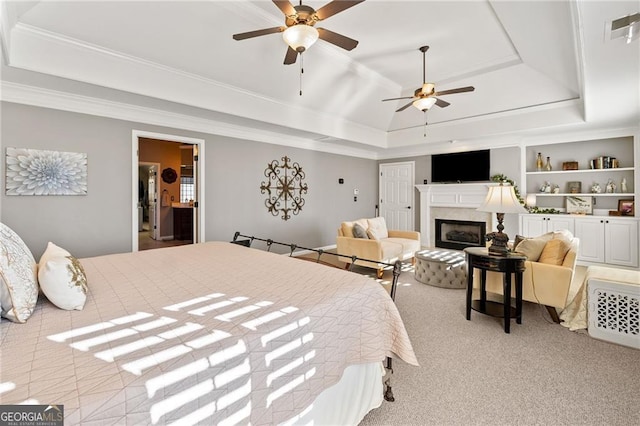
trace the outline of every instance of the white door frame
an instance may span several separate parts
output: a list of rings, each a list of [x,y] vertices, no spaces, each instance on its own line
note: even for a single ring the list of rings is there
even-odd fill
[[[379,215],[383,211],[380,203],[382,187],[381,183],[382,179],[382,168],[385,166],[392,166],[407,165],[411,166],[410,179],[411,180],[409,197],[410,203],[410,230],[415,230],[415,185],[415,161],[404,161],[400,162],[387,162],[379,164],[379,188],[378,195],[379,211]]]
[[[131,240],[133,253],[139,250],[138,239],[138,200],[139,178],[138,168],[139,158],[139,138],[145,138],[189,144],[193,144],[197,147],[198,159],[198,166],[196,189],[196,199],[198,203],[198,208],[194,209],[194,223],[197,235],[194,233],[194,242],[205,242],[205,166],[204,168],[205,151],[204,140],[195,138],[144,131],[134,129],[132,132],[132,179],[131,183],[132,195],[132,236]]]

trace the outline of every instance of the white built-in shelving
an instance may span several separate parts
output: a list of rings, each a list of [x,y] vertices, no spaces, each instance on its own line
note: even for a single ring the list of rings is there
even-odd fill
[[[565,212],[568,197],[591,197],[593,210],[591,214],[574,215],[570,214],[524,214],[520,216],[520,231],[522,235],[534,236],[560,228],[570,230],[580,241],[578,260],[587,264],[597,264],[601,263],[624,267],[637,268],[640,263],[638,249],[640,222],[640,215],[636,212],[635,216],[609,216],[610,212],[617,212],[620,200],[635,200],[637,179],[636,165],[634,161],[637,157],[635,144],[633,135],[603,139],[532,146],[527,146],[525,154],[526,167],[524,193],[536,195],[536,205],[541,208],[552,208]],[[608,156],[617,159],[619,167],[590,169],[591,159]],[[550,157],[552,170],[536,170],[536,159],[539,152],[546,164],[546,157]],[[578,170],[562,170],[563,162],[578,162]],[[541,192],[541,186],[548,184],[558,188],[559,192]],[[580,193],[571,193],[569,186],[580,182]],[[607,192],[606,188],[609,181],[616,185],[614,192]],[[590,192],[595,183],[599,184],[601,192]],[[621,192],[621,182],[624,178],[626,182],[626,192]]]

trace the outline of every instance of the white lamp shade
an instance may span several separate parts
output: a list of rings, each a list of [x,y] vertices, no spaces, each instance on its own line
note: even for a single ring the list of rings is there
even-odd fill
[[[536,205],[537,200],[536,199],[536,194],[527,194],[525,202],[528,207],[535,207]]]
[[[283,33],[283,39],[291,48],[299,52],[303,52],[314,44],[320,36],[317,29],[312,26],[304,24],[297,24],[286,29]]]
[[[413,103],[413,106],[422,111],[424,111],[430,109],[436,102],[436,98],[432,97],[428,97],[426,98],[420,98],[416,99]]]
[[[516,196],[513,187],[509,185],[501,185],[489,187],[489,191],[486,198],[481,206],[476,210],[481,211],[497,213],[527,213],[527,210],[521,205]]]

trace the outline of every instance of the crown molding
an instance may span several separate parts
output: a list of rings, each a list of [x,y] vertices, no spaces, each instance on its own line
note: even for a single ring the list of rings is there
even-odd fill
[[[310,139],[285,135],[275,132],[239,126],[219,121],[170,112],[162,110],[107,100],[10,82],[2,81],[0,88],[0,101],[9,102],[34,106],[146,124],[204,133],[302,149],[375,160],[379,157],[376,151],[329,144]]]
[[[347,120],[334,114],[316,111],[306,107],[292,104],[202,76],[122,53],[26,24],[17,23],[12,31],[12,50],[11,65],[16,68],[35,71],[90,84],[94,84],[143,96],[148,96],[198,108],[222,112],[238,116],[250,116],[257,120],[291,128],[291,123],[305,123],[294,130],[329,135],[336,138],[351,140],[373,148],[386,148],[387,136],[385,131]],[[251,111],[247,111],[247,99],[251,100]],[[326,123],[339,123],[330,126]]]

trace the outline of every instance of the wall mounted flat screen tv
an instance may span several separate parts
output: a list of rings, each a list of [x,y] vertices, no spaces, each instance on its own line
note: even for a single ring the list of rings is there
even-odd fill
[[[480,150],[467,152],[440,154],[432,155],[431,159],[432,173],[432,182],[437,183],[471,182],[486,181],[490,180],[490,150]]]

